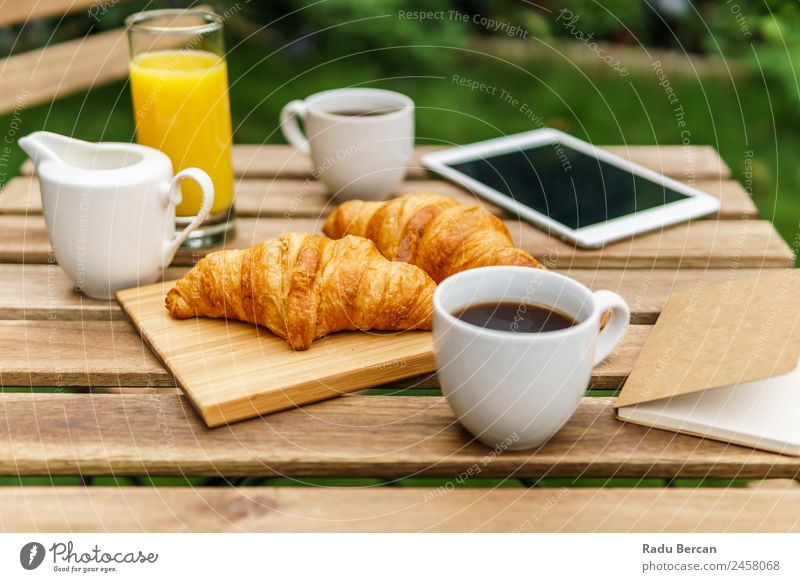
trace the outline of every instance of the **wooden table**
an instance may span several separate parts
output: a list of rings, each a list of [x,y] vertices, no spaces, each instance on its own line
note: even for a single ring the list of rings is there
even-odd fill
[[[614,419],[610,393],[624,382],[668,294],[700,283],[756,276],[761,269],[793,268],[794,254],[768,221],[758,219],[754,204],[713,149],[708,147],[648,146],[608,148],[665,174],[689,181],[723,201],[719,215],[589,251],[576,249],[504,214],[517,243],[554,268],[591,286],[619,291],[631,305],[634,326],[614,354],[594,370],[591,389],[568,424],[540,451],[493,454],[462,431],[437,389],[436,377],[426,377],[216,429],[207,429],[114,302],[97,301],[74,293],[50,253],[36,180],[26,165],[0,197],[0,385],[0,476],[210,476],[224,482],[239,477],[341,478],[364,487],[295,487],[233,486],[174,487],[0,487],[0,526],[1,530],[104,531],[443,530],[472,531],[800,531],[799,459],[622,423]],[[309,179],[310,161],[285,146],[236,146],[238,231],[229,247],[240,247],[284,231],[317,231],[332,205],[323,187]],[[425,173],[416,161],[400,191],[436,191],[469,201],[470,195]],[[756,487],[630,487],[637,482],[667,486],[682,478],[759,479]],[[551,486],[557,477],[594,478],[594,488]],[[179,276],[199,255],[181,252],[168,275]],[[486,478],[504,478],[526,487],[498,488]]]

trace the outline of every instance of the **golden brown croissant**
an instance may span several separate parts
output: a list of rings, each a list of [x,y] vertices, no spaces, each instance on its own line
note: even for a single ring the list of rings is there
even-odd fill
[[[341,330],[385,330],[432,329],[432,296],[436,285],[425,272],[412,265],[390,262],[379,253],[372,242],[360,237],[348,236],[336,241],[314,234],[285,234],[242,250],[229,250],[212,253],[204,258],[171,289],[166,297],[166,308],[176,319],[202,316],[214,318],[231,318],[259,324],[286,340],[296,350],[308,349],[315,338]]]
[[[353,200],[341,204],[326,220],[323,230],[330,238],[339,238],[349,234],[362,236],[374,241],[379,251],[388,259],[412,263],[427,272],[437,283],[458,272],[477,267],[500,265],[543,267],[531,254],[514,246],[505,224],[498,218],[478,205],[463,205],[445,196],[433,193],[419,193],[406,195],[386,202],[376,202]]]

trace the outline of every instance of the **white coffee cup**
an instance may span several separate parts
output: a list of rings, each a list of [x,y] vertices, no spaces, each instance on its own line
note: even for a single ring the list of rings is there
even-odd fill
[[[33,159],[40,182],[43,210],[50,241],[59,264],[79,289],[94,298],[111,299],[117,290],[154,282],[159,279],[190,232],[205,220],[213,203],[214,191],[212,181],[204,171],[196,168],[187,168],[173,176],[171,160],[159,150],[135,144],[121,143],[91,143],[48,132],[34,132],[18,142]],[[175,207],[181,200],[180,182],[187,178],[197,182],[203,193],[202,207],[191,223],[175,235]]]
[[[311,155],[314,176],[322,180],[338,199],[357,198],[375,200],[385,200],[404,178],[412,155],[414,138],[414,102],[403,94],[385,90],[360,88],[345,88],[314,94],[304,100],[293,100],[282,109],[280,117],[282,131],[286,139],[300,151]],[[305,125],[305,135],[299,126],[298,119]],[[340,113],[361,113],[345,115]]]
[[[437,371],[444,395],[461,424],[486,445],[514,450],[530,449],[541,445],[560,429],[576,409],[589,384],[592,368],[608,356],[625,334],[630,320],[629,308],[621,296],[609,291],[592,291],[572,279],[545,269],[499,266],[473,269],[456,274],[443,281],[435,291],[433,333]],[[545,306],[571,317],[578,323],[563,330],[534,333],[492,330],[465,322],[453,314],[468,306],[489,303],[510,302]],[[601,314],[610,310],[613,314],[604,329],[600,330]]]

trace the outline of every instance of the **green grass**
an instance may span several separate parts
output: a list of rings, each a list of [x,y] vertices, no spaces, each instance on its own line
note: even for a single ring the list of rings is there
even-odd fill
[[[700,487],[723,487],[727,488],[734,487],[744,487],[755,481],[748,479],[739,479],[733,478],[729,479],[713,478],[702,478],[696,479],[680,478],[672,481],[670,485],[674,487],[689,487],[693,488]]]
[[[0,486],[41,486],[45,487],[52,486],[78,486],[82,485],[82,481],[80,477],[76,476],[33,476],[29,477],[13,476],[0,477]]]

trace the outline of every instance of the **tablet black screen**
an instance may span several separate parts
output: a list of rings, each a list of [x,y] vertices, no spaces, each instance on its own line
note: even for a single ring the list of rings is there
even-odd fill
[[[454,169],[572,229],[593,225],[686,198],[687,196],[567,146],[556,143],[485,157],[464,163],[448,164]]]

